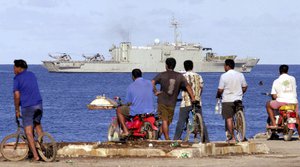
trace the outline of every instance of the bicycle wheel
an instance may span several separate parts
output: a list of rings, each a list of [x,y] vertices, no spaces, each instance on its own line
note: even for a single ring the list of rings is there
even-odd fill
[[[235,120],[235,124],[234,128],[238,142],[240,142],[244,141],[245,137],[246,127],[245,118],[244,114],[242,110],[239,110],[235,115],[234,122]]]
[[[57,145],[54,139],[49,133],[45,132],[44,131],[42,135],[38,137],[37,146],[37,150],[40,156],[43,160],[47,162],[51,162],[55,160],[57,153]]]
[[[202,116],[198,113],[196,113],[195,116],[194,128],[194,132],[195,138],[194,136],[195,142],[199,142],[204,143],[204,132],[203,121]]]
[[[24,159],[27,157],[29,149],[27,142],[23,137],[16,133],[17,134],[12,134],[5,137],[2,141],[0,146],[0,150],[4,158],[11,161],[19,161]]]

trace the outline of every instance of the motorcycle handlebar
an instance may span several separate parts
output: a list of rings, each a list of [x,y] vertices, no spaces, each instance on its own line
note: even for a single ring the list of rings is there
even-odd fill
[[[265,92],[261,92],[261,95],[271,96],[271,93]]]

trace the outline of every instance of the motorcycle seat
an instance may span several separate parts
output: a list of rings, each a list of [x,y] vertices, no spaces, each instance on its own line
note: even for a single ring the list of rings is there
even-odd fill
[[[144,113],[146,114],[142,114],[130,115],[129,118],[131,119],[137,117],[141,118],[145,118],[155,116],[155,114],[149,113]]]
[[[288,105],[284,105],[279,108],[279,110],[284,111],[291,110],[295,110],[296,109],[296,105],[294,104],[286,104]]]

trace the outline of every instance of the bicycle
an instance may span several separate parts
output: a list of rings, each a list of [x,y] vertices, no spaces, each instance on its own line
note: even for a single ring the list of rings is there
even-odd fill
[[[23,160],[28,156],[29,152],[28,140],[25,134],[18,118],[16,118],[17,127],[17,132],[9,135],[4,138],[1,142],[0,147],[0,151],[5,159],[12,161],[18,161]],[[57,153],[57,147],[56,143],[54,139],[49,133],[45,132],[43,132],[41,136],[39,136],[36,140],[36,135],[34,135],[35,137],[36,148],[39,155],[43,160],[47,162],[51,162],[55,160]]]
[[[233,130],[236,135],[236,138],[238,142],[241,142],[245,140],[246,126],[244,111],[244,107],[241,100],[236,100],[235,102],[234,100],[235,111],[236,111],[233,117]],[[227,137],[228,139],[228,136]]]
[[[192,116],[190,118],[190,115],[186,123],[186,128],[183,130],[186,131],[186,135],[183,141],[187,142],[190,139],[190,135],[193,134],[194,136],[194,142],[199,142],[203,143],[205,142],[204,133],[204,128],[203,119],[201,115],[202,114],[197,113],[196,110],[197,104],[193,104],[192,106],[192,110],[190,111]]]

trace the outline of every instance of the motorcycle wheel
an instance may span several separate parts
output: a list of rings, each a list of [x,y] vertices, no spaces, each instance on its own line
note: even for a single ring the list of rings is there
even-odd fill
[[[234,122],[235,124],[234,129],[236,133],[237,141],[240,142],[244,141],[245,137],[246,126],[244,113],[242,112],[244,111],[241,110],[237,111],[237,112],[234,117]]]
[[[113,123],[111,124],[110,125],[108,129],[108,141],[120,141],[120,133],[119,128],[113,125]]]
[[[144,130],[145,128],[146,132],[146,139],[149,140],[157,140],[158,136],[158,131],[153,130],[150,124],[149,123],[145,123],[144,127],[145,126]]]
[[[272,131],[269,129],[267,129],[266,134],[267,140],[270,140],[272,136]]]
[[[293,136],[294,130],[293,129],[289,129],[287,133],[283,135],[284,141],[290,141],[292,138],[292,134]]]

